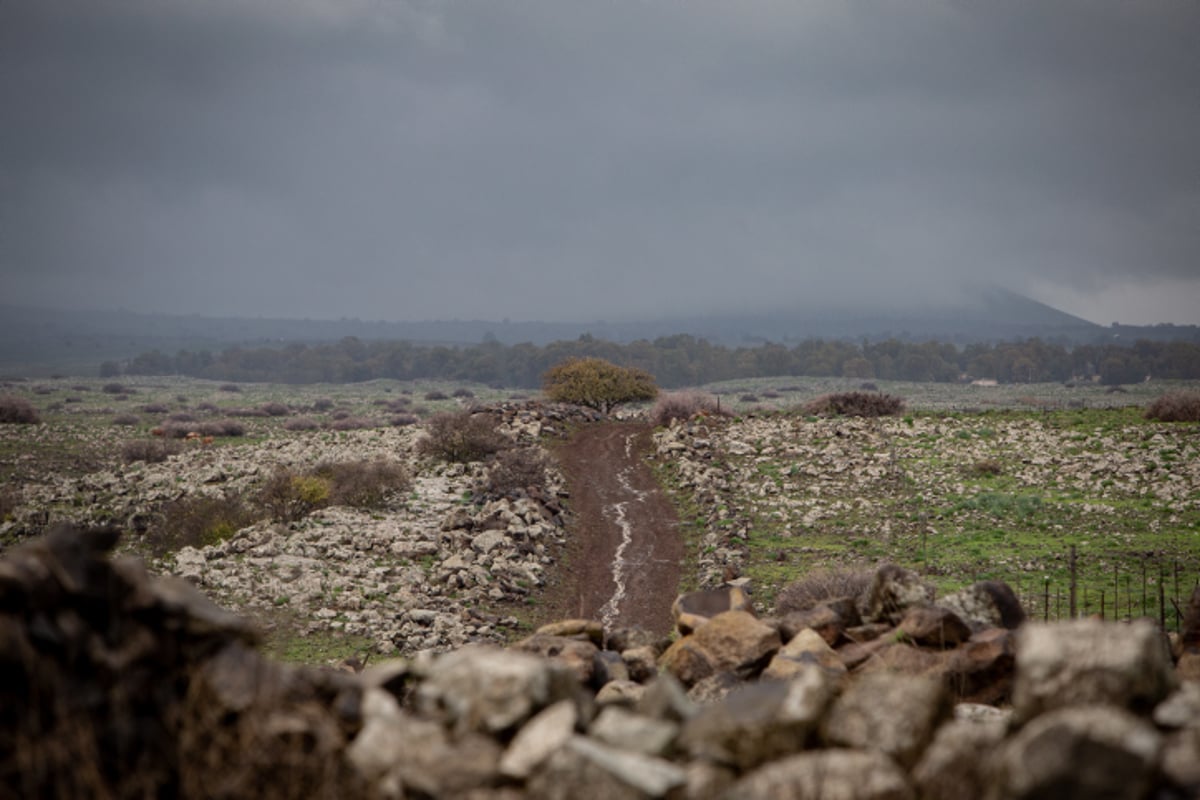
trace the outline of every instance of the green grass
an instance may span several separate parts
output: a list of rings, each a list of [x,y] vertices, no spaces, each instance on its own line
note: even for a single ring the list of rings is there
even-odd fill
[[[768,607],[779,588],[816,566],[858,566],[890,561],[920,570],[944,592],[983,579],[1006,580],[1040,615],[1046,586],[1065,597],[1070,580],[1069,551],[1075,546],[1078,607],[1098,611],[1102,591],[1110,616],[1115,583],[1122,596],[1122,617],[1127,613],[1125,582],[1133,586],[1135,615],[1141,614],[1142,568],[1146,568],[1146,613],[1158,617],[1158,570],[1171,577],[1166,592],[1169,611],[1178,564],[1182,592],[1196,581],[1200,567],[1200,489],[1193,465],[1200,461],[1200,443],[1193,426],[1158,424],[1143,419],[1139,408],[952,411],[919,412],[876,424],[796,421],[792,428],[772,419],[756,423],[773,425],[774,443],[758,429],[741,440],[760,445],[752,455],[727,457],[732,494],[721,499],[752,522],[743,572],[755,582],[756,599]],[[975,466],[983,462],[999,473],[982,472]]]

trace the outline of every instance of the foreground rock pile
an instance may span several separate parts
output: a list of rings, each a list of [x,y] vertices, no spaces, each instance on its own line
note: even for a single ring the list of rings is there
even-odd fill
[[[178,579],[151,579],[134,560],[108,558],[115,533],[64,528],[7,554],[0,572],[0,797],[249,797],[694,798],[999,798],[1192,797],[1200,795],[1200,684],[1188,679],[1200,653],[1200,613],[1191,614],[1174,652],[1149,621],[1126,625],[1089,619],[1056,625],[1015,624],[1000,586],[978,587],[934,605],[902,570],[883,569],[864,597],[837,599],[781,619],[757,619],[737,587],[680,598],[675,610],[684,635],[670,644],[634,630],[607,631],[589,620],[559,622],[506,649],[482,645],[380,665],[359,674],[275,664],[256,654],[253,630]],[[1006,676],[993,674],[987,690],[1002,706],[955,702],[972,692],[969,672],[945,668],[960,653],[995,636],[1008,637],[1014,657]]]

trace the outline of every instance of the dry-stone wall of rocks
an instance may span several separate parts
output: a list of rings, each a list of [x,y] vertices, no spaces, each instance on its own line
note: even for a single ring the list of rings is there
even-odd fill
[[[1200,796],[1200,597],[1195,595],[1181,635],[1171,642],[1148,620],[1125,624],[1088,619],[1046,626],[1014,618],[1004,584],[981,584],[950,597],[933,599],[900,568],[881,569],[862,597],[840,598],[778,618],[756,618],[737,585],[682,596],[674,608],[685,632],[671,643],[635,630],[604,630],[596,621],[570,620],[550,625],[506,649],[482,644],[375,665],[360,673],[279,665],[258,655],[251,626],[210,602],[186,580],[150,577],[136,559],[110,557],[115,532],[64,528],[9,552],[0,567],[0,797],[720,798],[1183,798]]]

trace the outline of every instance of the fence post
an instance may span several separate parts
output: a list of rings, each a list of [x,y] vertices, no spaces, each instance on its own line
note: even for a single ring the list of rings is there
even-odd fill
[[[1070,581],[1069,586],[1069,613],[1070,619],[1075,619],[1077,616],[1076,593],[1077,589],[1077,574],[1076,547],[1073,543],[1070,547],[1069,558]]]
[[[1043,605],[1043,616],[1044,622],[1049,622],[1049,612],[1050,608],[1049,599],[1049,591],[1050,581],[1048,577],[1044,577]]]

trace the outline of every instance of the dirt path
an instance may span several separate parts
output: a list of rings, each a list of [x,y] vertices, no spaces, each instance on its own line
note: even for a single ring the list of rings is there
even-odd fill
[[[607,628],[633,626],[664,634],[672,627],[670,607],[677,594],[684,549],[674,508],[661,492],[650,469],[641,456],[649,447],[649,428],[639,424],[586,425],[556,451],[567,480],[573,519],[568,552],[552,602],[557,613],[601,620]]]

